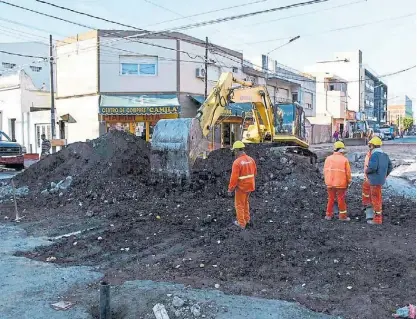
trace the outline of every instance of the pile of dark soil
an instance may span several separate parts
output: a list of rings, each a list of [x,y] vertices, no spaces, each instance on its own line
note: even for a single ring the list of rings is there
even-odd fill
[[[113,131],[93,141],[75,143],[60,151],[36,163],[15,178],[16,185],[29,185],[31,203],[36,207],[47,207],[59,205],[69,205],[74,203],[94,201],[99,198],[109,198],[113,200],[113,195],[127,194],[133,185],[140,185],[148,180],[149,164],[149,144],[132,134],[120,131]],[[56,183],[68,176],[72,176],[73,182],[70,188],[64,192],[65,196],[59,197],[58,194],[40,195],[41,191],[47,189],[52,182]]]
[[[207,161],[197,161],[190,185],[179,187],[168,185],[152,185],[148,183],[146,148],[129,135],[135,149],[128,156],[115,154],[107,157],[111,161],[96,161],[96,175],[73,175],[78,182],[66,195],[53,197],[56,202],[47,209],[39,209],[31,203],[21,203],[26,209],[26,220],[28,224],[35,219],[36,227],[48,227],[50,234],[63,225],[61,221],[71,219],[71,228],[66,228],[67,232],[86,229],[93,225],[95,229],[56,241],[53,245],[22,254],[43,261],[52,256],[56,257],[56,263],[63,265],[91,265],[106,273],[106,279],[115,284],[126,280],[143,279],[178,282],[198,287],[213,287],[217,284],[226,292],[297,301],[311,309],[349,318],[386,318],[398,307],[415,302],[415,202],[396,197],[386,198],[384,204],[384,225],[375,227],[366,224],[361,209],[361,191],[359,183],[353,185],[348,194],[349,215],[353,218],[350,223],[324,221],[326,191],[319,171],[296,155],[286,154],[262,145],[248,147],[247,151],[258,163],[257,189],[251,197],[251,212],[255,227],[241,232],[232,223],[234,218],[233,199],[226,196],[229,176],[233,159],[229,150],[212,151]],[[123,159],[125,164],[138,160],[136,169],[115,163],[116,159]],[[97,179],[102,191],[95,196],[86,196],[95,188]],[[115,174],[107,168],[109,162],[120,168],[121,173]],[[38,181],[47,181],[50,177],[38,177]],[[112,139],[111,134],[101,139]],[[81,176],[89,177],[85,182]],[[53,171],[50,176],[57,177]]]

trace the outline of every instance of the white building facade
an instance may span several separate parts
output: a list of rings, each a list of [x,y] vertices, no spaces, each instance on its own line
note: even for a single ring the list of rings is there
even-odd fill
[[[6,133],[11,139],[15,140],[23,146],[25,146],[28,153],[40,153],[41,149],[41,134],[46,134],[48,138],[51,138],[50,92],[45,91],[37,88],[30,77],[25,71],[21,70],[13,74],[4,75],[0,77],[0,130]]]
[[[205,89],[204,76],[204,68],[205,42],[179,33],[170,33],[169,37],[161,35],[150,36],[140,39],[135,31],[95,30],[66,39],[57,44],[56,53],[56,71],[57,75],[56,96],[57,117],[61,134],[60,138],[64,138],[70,143],[95,138],[109,129],[121,127],[147,140],[151,139],[153,127],[160,118],[194,117],[198,108],[195,98],[204,96]],[[209,63],[207,72],[209,92],[222,72],[233,72],[238,78],[243,78],[242,67],[243,54],[210,44],[208,57]]]

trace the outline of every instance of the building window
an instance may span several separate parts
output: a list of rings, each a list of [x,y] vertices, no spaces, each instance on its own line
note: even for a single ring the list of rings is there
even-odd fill
[[[294,102],[298,102],[298,93],[292,93],[292,101]]]
[[[308,92],[304,92],[304,104],[306,109],[313,109],[313,104],[312,106],[313,100],[313,94]]]
[[[234,73],[238,73],[238,67],[232,67],[232,72]]]
[[[335,88],[334,85],[330,85],[330,91],[334,91]]]
[[[7,69],[12,69],[16,67],[16,64],[12,63],[2,62],[2,67],[6,68]]]
[[[158,58],[153,56],[120,56],[120,74],[127,76],[131,75],[142,76],[156,76],[157,72]]]
[[[42,69],[42,67],[36,66],[30,66],[30,69],[35,72],[40,72]]]

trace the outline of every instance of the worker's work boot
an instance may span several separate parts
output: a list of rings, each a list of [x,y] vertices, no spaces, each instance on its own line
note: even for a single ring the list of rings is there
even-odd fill
[[[327,214],[326,213],[325,220],[331,221],[333,219],[333,215]]]
[[[243,230],[246,228],[244,227],[242,227],[236,219],[233,224]]]
[[[342,221],[350,221],[350,219],[347,215],[347,214],[346,210],[345,212],[340,212],[339,215],[339,220]]]
[[[380,211],[379,213],[375,212],[372,220],[368,220],[367,223],[373,225],[381,225],[382,223],[382,214]]]

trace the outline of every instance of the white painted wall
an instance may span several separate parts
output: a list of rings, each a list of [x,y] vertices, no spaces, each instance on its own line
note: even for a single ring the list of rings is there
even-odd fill
[[[97,51],[97,41],[96,37],[88,40],[78,41],[70,44],[58,45],[56,51],[56,73],[57,82],[56,89],[57,97],[65,97],[77,95],[96,93],[98,89],[97,85],[98,83],[97,76],[98,72]]]
[[[15,137],[17,142],[26,147],[29,153],[32,145],[32,149],[35,144],[34,125],[38,123],[50,123],[50,113],[46,112],[39,112],[35,116],[30,111],[30,107],[48,107],[50,103],[49,93],[37,91],[30,77],[22,71],[12,75],[0,77],[0,105],[1,117],[0,130],[4,131],[10,137],[12,137],[11,123],[11,119],[16,119],[15,126]]]
[[[185,53],[180,53],[180,60],[182,60],[180,67],[181,70],[180,75],[180,88],[181,92],[186,92],[192,94],[204,94],[204,81],[201,79],[196,77],[196,68],[204,68],[204,63],[205,47],[182,41],[180,43],[180,50],[187,52],[195,59],[191,59],[190,56]],[[213,59],[214,63],[209,65],[207,74],[208,78],[208,93],[215,84],[222,72],[232,72],[234,67],[238,70],[234,74],[238,79],[242,79],[246,76],[242,71],[241,60],[237,57],[231,56],[224,52],[219,52],[216,54],[209,52],[208,57],[209,61]]]
[[[359,95],[364,90],[359,86],[364,86],[363,82],[359,82],[359,75],[360,69],[364,77],[364,71],[361,67],[359,60],[359,51],[353,52],[347,52],[335,53],[333,60],[341,60],[346,59],[350,62],[338,61],[322,63],[317,63],[311,66],[304,68],[307,73],[328,72],[336,75],[348,81],[355,81],[348,84],[347,92],[350,97],[348,106],[350,110],[357,112],[359,111],[360,100]]]
[[[40,89],[44,82],[46,85],[47,89],[49,89],[49,66],[48,62],[38,58],[24,57],[7,54],[0,52],[0,74],[6,76],[19,70],[22,69],[31,77],[36,88]],[[45,57],[49,57],[49,47],[47,44],[38,42],[17,42],[15,43],[0,43],[0,50],[15,53],[23,53],[27,55]],[[16,64],[16,67],[11,70],[3,66],[3,63],[9,63]],[[41,71],[37,72],[31,69],[31,67],[41,67]]]
[[[66,132],[67,134],[66,138],[68,143],[72,143],[80,141],[85,141],[88,139],[93,139],[99,137],[99,119],[98,121],[99,96],[95,95],[96,96],[87,96],[56,100],[57,119],[66,114],[70,114],[78,123],[66,123],[67,128]]]
[[[122,92],[126,93],[149,92],[153,92],[157,93],[164,92],[176,92],[176,40],[164,39],[140,40],[147,42],[170,48],[166,49],[137,42],[125,40],[120,40],[120,38],[100,37],[100,92]],[[121,75],[120,70],[120,60],[119,56],[147,56],[158,56],[157,76]],[[114,47],[114,49],[108,47],[110,46]]]

